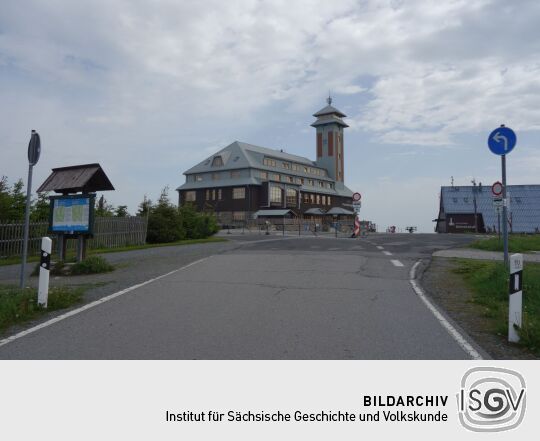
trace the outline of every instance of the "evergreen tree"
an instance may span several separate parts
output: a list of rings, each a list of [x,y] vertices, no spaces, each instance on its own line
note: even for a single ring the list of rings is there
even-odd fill
[[[104,197],[104,195],[100,195],[102,196],[99,198],[97,206],[95,210],[95,216],[98,217],[112,217],[114,214],[114,206],[108,203],[107,201]]]
[[[0,179],[0,220],[9,220],[8,218],[11,208],[11,200],[8,182],[6,176],[2,176]]]
[[[117,217],[125,217],[129,216],[129,214],[127,210],[127,205],[119,205],[114,211],[114,215]]]
[[[12,187],[10,192],[11,202],[11,209],[9,215],[9,220],[24,220],[25,211],[26,205],[26,196],[24,192],[24,184],[21,178],[18,181],[14,183]]]
[[[38,198],[33,203],[31,207],[30,217],[32,221],[41,221],[49,219],[50,209],[50,202],[48,194],[49,193],[43,192],[38,194]]]
[[[152,201],[148,199],[146,195],[144,195],[143,201],[139,204],[138,209],[137,216],[145,217],[149,215],[149,213],[153,206]]]

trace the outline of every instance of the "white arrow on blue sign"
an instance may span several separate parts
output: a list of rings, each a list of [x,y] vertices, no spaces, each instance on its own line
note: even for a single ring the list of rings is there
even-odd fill
[[[512,151],[516,144],[516,136],[515,132],[511,129],[507,127],[501,127],[492,131],[488,138],[488,146],[492,153],[499,155],[506,155]]]

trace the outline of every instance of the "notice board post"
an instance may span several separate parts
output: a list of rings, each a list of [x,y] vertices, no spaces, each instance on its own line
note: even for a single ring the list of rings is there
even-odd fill
[[[85,259],[87,239],[93,236],[95,199],[97,191],[115,190],[104,171],[98,163],[87,164],[71,166],[52,169],[52,173],[39,188],[38,192],[53,191],[61,195],[50,197],[49,231],[57,235],[59,259],[63,261],[66,257],[67,239],[77,239],[78,243],[77,261]]]

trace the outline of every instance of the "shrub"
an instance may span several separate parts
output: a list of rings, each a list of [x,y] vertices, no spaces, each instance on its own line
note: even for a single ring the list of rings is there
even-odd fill
[[[217,222],[214,215],[207,213],[198,213],[191,204],[187,204],[179,209],[180,217],[185,234],[185,237],[189,239],[200,239],[208,237],[216,233],[218,230]]]
[[[150,208],[148,223],[147,243],[163,243],[174,242],[185,238],[185,234],[180,219],[178,209],[168,200],[168,190],[166,187],[162,192],[157,204]]]
[[[93,274],[109,272],[114,270],[114,266],[110,264],[107,260],[100,256],[90,256],[82,261],[74,264],[71,268],[70,272],[72,275]]]

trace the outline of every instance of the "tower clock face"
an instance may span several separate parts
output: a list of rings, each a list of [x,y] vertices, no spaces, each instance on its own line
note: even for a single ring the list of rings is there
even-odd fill
[[[360,201],[361,199],[361,194],[357,192],[355,193],[354,193],[352,197],[353,201]]]

